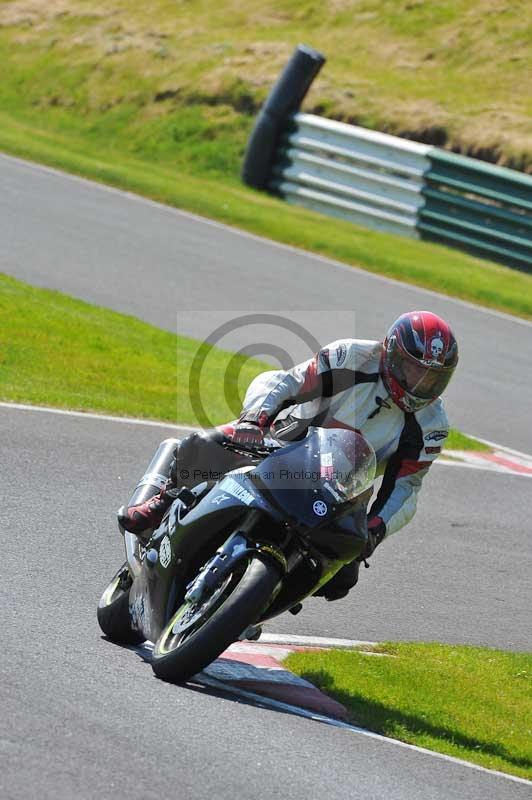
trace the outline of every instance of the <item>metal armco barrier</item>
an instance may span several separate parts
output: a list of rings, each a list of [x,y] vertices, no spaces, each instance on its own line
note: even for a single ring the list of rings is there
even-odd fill
[[[382,231],[440,242],[522,269],[532,271],[532,178],[527,175],[393,136],[303,113],[298,113],[293,116],[277,151],[268,186],[291,203]]]
[[[443,151],[434,147],[430,153],[430,167],[424,177],[425,185],[423,191],[426,202],[420,209],[418,227],[424,238],[461,247],[521,269],[532,270],[532,178],[528,175]]]
[[[423,205],[423,174],[431,167],[426,155],[432,148],[383,134],[298,112],[293,118],[292,130],[288,131],[278,152],[278,160],[272,171],[270,188],[278,192],[290,202],[305,206],[314,210],[384,231],[415,237],[419,236],[416,226],[419,208]]]
[[[386,232],[443,243],[527,271],[532,271],[532,176],[400,138],[297,111],[314,78],[325,61],[325,57],[311,48],[299,46],[260,112],[248,144],[241,177],[248,185],[277,192],[288,201],[322,213]]]

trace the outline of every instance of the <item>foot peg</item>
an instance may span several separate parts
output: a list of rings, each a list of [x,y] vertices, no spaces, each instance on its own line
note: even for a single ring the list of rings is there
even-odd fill
[[[262,626],[258,625],[251,625],[243,631],[243,632],[239,637],[238,641],[257,641],[260,637],[262,633]]]

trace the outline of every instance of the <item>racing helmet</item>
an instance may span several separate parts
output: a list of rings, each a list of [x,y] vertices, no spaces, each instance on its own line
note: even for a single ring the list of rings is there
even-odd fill
[[[412,311],[404,314],[395,321],[389,330],[383,344],[381,367],[383,381],[392,399],[404,412],[415,412],[428,405],[441,395],[451,378],[458,361],[458,346],[454,335],[450,327],[442,318],[428,311]]]

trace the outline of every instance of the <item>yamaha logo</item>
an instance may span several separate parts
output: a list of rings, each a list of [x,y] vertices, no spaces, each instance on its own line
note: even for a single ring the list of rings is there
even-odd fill
[[[313,510],[316,515],[322,517],[326,515],[328,510],[327,504],[324,501],[318,500],[313,503]]]

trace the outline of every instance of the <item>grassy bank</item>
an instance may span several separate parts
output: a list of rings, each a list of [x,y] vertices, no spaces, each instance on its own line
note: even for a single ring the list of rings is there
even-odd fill
[[[292,654],[284,663],[293,671],[307,679],[341,702],[349,711],[353,722],[381,734],[515,775],[532,779],[532,654],[505,652],[483,648],[429,644],[386,643],[370,649],[384,656],[370,656],[351,651],[323,651]]]
[[[467,151],[479,151],[519,168],[531,163],[532,149],[530,138],[531,86],[528,5],[525,0],[443,0],[411,3],[392,0],[265,0],[256,8],[240,0],[222,0],[215,5],[207,0],[153,0],[148,6],[128,0],[111,0],[103,6],[95,0],[9,0],[0,4],[0,41],[2,60],[10,65],[0,88],[3,108],[33,116],[94,138],[106,132],[120,138],[124,150],[155,160],[167,159],[184,168],[194,159],[194,170],[211,169],[234,172],[250,119],[299,40],[321,49],[330,58],[309,98],[307,109],[369,126]]]
[[[207,351],[197,390],[190,388],[190,375],[198,372],[193,366],[200,342],[193,339],[174,335],[131,317],[88,304],[57,292],[37,288],[0,274],[0,380],[0,400],[154,419],[191,425],[219,424],[238,416],[246,387],[255,376],[268,369],[271,365],[213,348]],[[480,449],[483,445],[453,430],[449,441],[451,447]],[[238,376],[237,387],[233,379],[234,374]],[[200,405],[204,407],[205,421]]]
[[[395,131],[423,118],[420,109],[430,95],[426,118],[438,128],[436,104],[442,102],[449,125],[449,143],[480,141],[477,122],[507,161],[523,159],[528,103],[519,11],[486,1],[412,4],[399,16],[392,3],[367,0],[363,3],[266,3],[259,14],[251,14],[239,0],[226,0],[216,7],[198,0],[174,3],[158,0],[147,9],[128,0],[114,0],[103,9],[94,2],[14,0],[0,5],[0,58],[8,67],[0,88],[0,149],[113,184],[287,243],[402,280],[532,319],[532,277],[442,247],[376,233],[292,207],[239,185],[238,175],[242,154],[256,110],[297,40],[305,37],[334,54],[309,98],[311,109]],[[502,116],[512,112],[512,125],[496,125],[488,104],[499,102]],[[413,62],[428,55],[422,72],[404,63],[406,51]],[[445,46],[431,50],[430,42],[445,35]],[[463,61],[464,41],[473,47],[466,65]],[[353,62],[354,34],[359,39],[357,62]],[[484,110],[473,115],[473,94]],[[503,59],[484,58],[485,48]],[[502,58],[511,49],[513,60]]]

